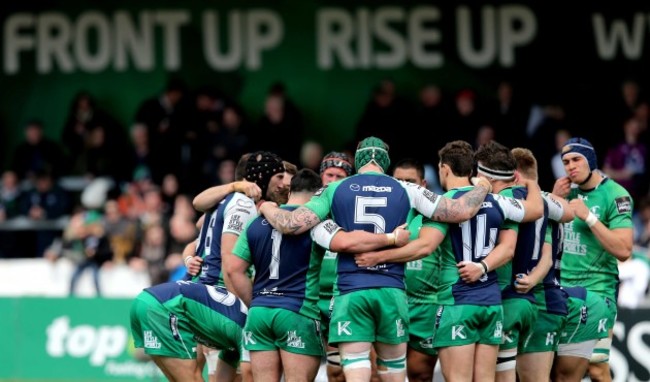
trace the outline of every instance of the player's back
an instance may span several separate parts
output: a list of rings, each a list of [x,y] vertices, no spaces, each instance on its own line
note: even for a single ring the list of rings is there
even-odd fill
[[[510,264],[503,267],[497,272],[499,276],[499,282],[503,290],[503,298],[526,298],[535,304],[536,301],[532,290],[524,294],[517,292],[514,287],[514,283],[518,274],[528,274],[539,262],[541,256],[546,234],[546,229],[548,222],[548,207],[544,200],[544,215],[540,218],[532,222],[519,223],[518,227],[517,242],[513,259]],[[499,194],[504,196],[522,200],[527,198],[528,191],[526,187],[518,186],[503,189]]]
[[[228,195],[219,203],[215,209],[207,213],[200,233],[196,250],[196,256],[202,256],[204,260],[200,274],[192,279],[194,281],[209,285],[214,285],[225,286],[222,271],[221,242],[222,234],[228,232],[239,235],[249,220],[257,216],[254,201],[242,193],[235,192]]]
[[[403,184],[392,177],[379,173],[365,173],[351,176],[338,182],[332,196],[331,205],[331,216],[345,231],[362,230],[375,233],[393,232],[399,225],[406,223],[408,214],[411,210],[411,202]],[[361,289],[388,287],[404,289],[404,264],[393,263],[379,264],[373,267],[359,268],[354,261],[353,254],[339,253],[337,268],[337,287],[342,294]]]
[[[258,217],[248,226],[246,233],[250,252],[256,275],[253,286],[252,307],[258,306],[287,309],[319,320],[318,302],[320,265],[323,251],[317,252],[312,251],[313,244],[309,231],[299,235],[283,235],[272,227],[264,217]],[[294,210],[298,206],[282,206],[288,210]]]
[[[467,221],[457,224],[447,224],[447,230],[445,238],[439,249],[441,256],[440,288],[437,302],[444,305],[461,304],[484,305],[495,305],[501,303],[501,296],[497,281],[497,277],[494,271],[489,272],[476,282],[468,284],[459,278],[457,264],[462,261],[471,261],[477,263],[487,256],[497,244],[500,230],[508,228],[505,215],[499,203],[497,195],[488,194],[476,215]],[[453,198],[459,198],[474,187],[468,186],[448,191],[445,196]],[[444,223],[434,223],[439,227],[444,227]]]

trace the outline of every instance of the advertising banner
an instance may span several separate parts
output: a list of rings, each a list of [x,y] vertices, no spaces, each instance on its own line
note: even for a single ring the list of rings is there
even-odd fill
[[[0,381],[110,381],[165,380],[153,363],[139,361],[135,358],[129,323],[130,299],[56,298],[0,298],[1,322],[4,336],[0,344]],[[616,325],[610,364],[616,382],[639,381],[650,381],[650,309],[625,310],[621,308]]]
[[[194,88],[204,84],[217,85],[232,98],[239,101],[253,121],[261,115],[268,86],[282,80],[304,114],[308,135],[335,149],[354,135],[355,126],[375,84],[388,77],[396,82],[399,93],[415,98],[421,86],[432,82],[452,91],[469,86],[486,96],[493,96],[498,82],[504,78],[517,80],[519,94],[542,102],[554,97],[598,113],[603,90],[616,94],[622,81],[630,76],[645,82],[647,76],[650,3],[629,1],[576,3],[526,2],[361,1],[345,2],[334,1],[294,2],[225,1],[207,3],[200,1],[160,1],[86,3],[81,0],[51,3],[7,2],[0,5],[0,82],[5,90],[0,95],[0,126],[6,133],[2,141],[9,146],[22,138],[21,126],[32,117],[44,120],[48,134],[58,139],[72,96],[82,89],[89,91],[126,126],[131,125],[138,103],[162,90],[169,73],[176,73]]]

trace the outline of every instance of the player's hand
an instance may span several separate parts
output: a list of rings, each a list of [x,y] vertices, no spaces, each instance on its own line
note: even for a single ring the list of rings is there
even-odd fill
[[[459,273],[460,278],[466,283],[470,283],[478,281],[483,274],[483,267],[479,263],[475,263],[471,261],[462,261],[458,263],[457,262],[457,266]]]
[[[489,191],[486,192],[491,193],[492,191],[492,184],[487,178],[479,176],[477,177],[472,177],[471,179],[471,183],[476,186],[480,185],[484,187]]]
[[[260,200],[261,196],[261,190],[259,186],[255,183],[244,180],[240,181],[234,182],[234,188],[236,192],[239,192],[244,194],[256,201]]]
[[[569,200],[569,205],[573,211],[575,216],[584,221],[587,217],[590,211],[582,199],[574,199],[570,201]]]
[[[566,198],[569,194],[571,187],[571,181],[568,176],[566,176],[557,179],[554,185],[552,193],[561,197]]]
[[[526,274],[520,273],[522,274],[518,274],[514,282],[514,285],[516,292],[524,294],[525,293],[529,292],[535,285],[528,275]]]
[[[394,246],[397,247],[401,247],[407,244],[410,240],[410,233],[411,232],[406,229],[407,224],[404,224],[399,226],[392,232],[395,236],[395,242]]]
[[[200,273],[203,260],[200,256],[187,256],[184,260],[187,269],[187,273],[188,273],[193,276],[197,276]]]
[[[277,203],[269,201],[261,201],[258,205],[258,211],[261,215],[265,215],[268,211],[268,208],[276,208],[278,207]]]
[[[364,267],[372,267],[376,265],[382,263],[378,252],[372,252],[368,252],[355,255],[355,262],[358,267],[366,268]]]

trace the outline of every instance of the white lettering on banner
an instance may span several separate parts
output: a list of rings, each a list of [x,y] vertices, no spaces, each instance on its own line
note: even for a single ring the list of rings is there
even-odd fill
[[[160,27],[162,34],[163,66],[166,70],[178,70],[181,65],[180,39],[182,26],[190,22],[190,11],[182,10],[161,11],[144,11],[139,14],[139,31],[124,11],[116,11],[111,20],[108,16],[95,11],[82,12],[76,20],[58,12],[44,12],[37,15],[25,13],[16,13],[6,19],[3,30],[3,67],[6,74],[16,74],[24,64],[21,60],[21,53],[35,51],[35,65],[37,73],[46,74],[58,69],[65,74],[76,71],[97,72],[108,69],[113,65],[116,70],[123,71],[128,68],[129,56],[133,61],[136,70],[144,71],[152,69],[155,55],[153,35],[156,27]]]
[[[480,50],[475,50],[472,43],[473,36],[470,7],[458,6],[456,19],[457,31],[457,44],[459,56],[463,62],[469,66],[479,68],[486,67],[494,63],[497,58],[500,65],[504,67],[512,67],[515,63],[515,57],[514,52],[515,48],[527,45],[535,38],[537,30],[537,21],[533,12],[527,7],[520,5],[506,5],[495,8],[491,6],[484,6],[481,10],[482,20],[481,24],[483,28],[479,34],[483,37]]]
[[[46,351],[50,356],[58,358],[68,355],[77,358],[85,357],[89,356],[89,363],[94,366],[103,365],[108,358],[113,358],[122,354],[126,348],[128,337],[127,330],[121,326],[103,326],[95,327],[88,325],[80,325],[76,327],[70,327],[69,323],[70,319],[66,316],[62,316],[54,319],[52,323],[46,329],[47,336]]]
[[[598,13],[592,16],[592,21],[596,46],[599,57],[604,60],[611,60],[615,59],[618,51],[621,50],[625,58],[629,60],[638,60],[642,54],[644,43],[646,25],[650,26],[650,21],[646,24],[646,14],[638,13],[634,15],[631,28],[624,20],[616,19],[612,21],[608,32],[604,16]]]
[[[442,54],[426,47],[441,43],[442,36],[438,29],[428,26],[440,20],[440,12],[436,7],[422,6],[407,12],[403,7],[379,7],[373,10],[366,8],[358,8],[354,14],[340,8],[327,8],[319,10],[317,14],[317,67],[325,70],[332,69],[337,61],[344,69],[366,69],[370,68],[387,69],[399,68],[410,62],[419,68],[437,68],[442,66],[444,62]],[[395,27],[403,23],[406,27],[405,35]]]

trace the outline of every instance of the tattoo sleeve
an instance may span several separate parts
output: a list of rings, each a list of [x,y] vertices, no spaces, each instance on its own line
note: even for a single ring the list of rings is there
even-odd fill
[[[304,207],[299,207],[293,211],[285,210],[275,207],[265,213],[265,217],[273,227],[283,234],[299,234],[305,232],[320,223],[320,220],[316,214],[310,210]]]
[[[459,223],[468,220],[476,214],[480,208],[489,190],[484,186],[479,184],[461,197],[457,199],[442,197],[432,217],[432,220],[444,222]]]

